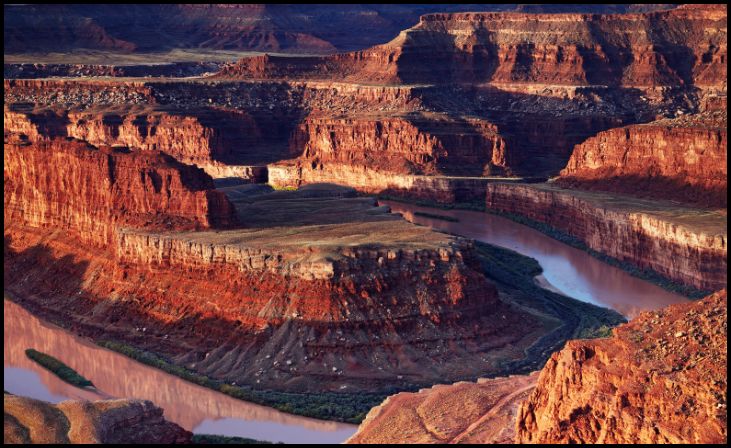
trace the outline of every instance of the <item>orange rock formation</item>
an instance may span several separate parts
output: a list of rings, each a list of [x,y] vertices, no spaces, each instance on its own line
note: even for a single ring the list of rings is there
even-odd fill
[[[85,241],[104,246],[114,241],[118,227],[135,227],[159,229],[198,229],[230,226],[234,220],[232,206],[222,193],[212,191],[213,185],[210,177],[197,168],[181,164],[170,157],[156,152],[133,152],[105,147],[97,148],[86,143],[59,139],[42,142],[6,142],[4,146],[4,201],[5,219],[16,226],[22,225],[71,230]]]
[[[727,443],[727,293],[723,290],[694,303],[673,306],[661,311],[644,313],[630,323],[616,328],[612,338],[569,342],[561,352],[554,354],[540,374],[535,390],[521,407],[517,423],[517,443]]]
[[[567,166],[561,173],[561,185],[600,190],[617,191],[636,195],[667,199],[679,200],[703,206],[727,207],[727,142],[726,119],[721,120],[717,123],[707,123],[701,119],[683,118],[672,120],[663,120],[641,125],[636,125],[604,131],[576,146]]]

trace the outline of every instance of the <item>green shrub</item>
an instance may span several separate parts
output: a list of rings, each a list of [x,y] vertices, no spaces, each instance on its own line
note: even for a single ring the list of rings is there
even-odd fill
[[[93,383],[59,360],[51,356],[33,349],[27,349],[25,352],[26,356],[37,363],[50,371],[63,380],[77,387],[93,387]]]
[[[258,440],[240,437],[208,434],[194,434],[192,438],[192,443],[197,444],[272,444],[272,442],[260,441]]]

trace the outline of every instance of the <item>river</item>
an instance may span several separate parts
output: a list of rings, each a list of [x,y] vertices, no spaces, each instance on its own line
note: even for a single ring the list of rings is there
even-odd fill
[[[536,279],[539,285],[577,299],[597,305],[613,309],[630,319],[642,311],[660,309],[672,304],[689,301],[685,297],[665,290],[651,283],[632,276],[620,269],[598,260],[585,252],[562,243],[532,228],[493,214],[464,210],[445,210],[392,201],[379,201],[391,207],[392,211],[400,213],[409,221],[438,230],[466,237],[513,250],[536,259],[543,269],[543,274]],[[456,222],[414,214],[419,212],[456,218]]]
[[[4,303],[4,389],[11,393],[56,403],[68,399],[97,400],[111,398],[136,398],[150,400],[163,409],[166,418],[195,433],[245,437],[259,440],[289,443],[333,444],[342,442],[355,433],[357,426],[296,416],[233,398],[210,389],[199,386],[140,363],[118,353],[99,347],[56,326],[40,320],[18,305],[6,299]],[[79,388],[69,385],[25,356],[26,348],[32,348],[56,357],[90,380],[99,392]]]

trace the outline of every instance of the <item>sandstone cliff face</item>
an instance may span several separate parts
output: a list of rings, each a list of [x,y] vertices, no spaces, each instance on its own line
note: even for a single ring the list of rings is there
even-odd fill
[[[250,117],[243,113],[204,110],[187,115],[154,111],[147,113],[131,113],[123,115],[108,114],[70,113],[67,128],[68,135],[95,145],[121,144],[129,147],[145,150],[158,150],[170,155],[184,163],[205,166],[212,163],[235,159],[235,154],[254,144],[257,139],[261,138],[261,131]]]
[[[204,228],[229,225],[233,222],[232,208],[225,196],[212,190],[212,180],[195,167],[181,164],[164,154],[150,152],[142,153],[111,149],[107,147],[96,148],[83,142],[55,139],[45,142],[28,143],[20,142],[6,142],[4,146],[4,197],[5,219],[19,225],[59,228],[73,231],[86,241],[96,244],[105,245],[113,241],[118,226],[127,226],[157,228]]]
[[[560,189],[546,184],[532,185],[487,184],[487,207],[502,211],[519,214],[551,226],[578,238],[592,249],[623,261],[629,262],[641,268],[649,268],[668,278],[705,290],[713,290],[726,285],[726,245],[725,216],[653,201],[641,201],[629,197],[611,196]]]
[[[446,83],[463,82],[532,83],[570,85],[605,85],[631,87],[701,85],[726,86],[726,9],[715,5],[702,8],[681,8],[669,11],[622,15],[481,13],[425,14],[417,25],[402,32],[392,42],[356,52],[301,60],[243,60],[238,64],[223,69],[222,76],[277,77],[288,71],[297,77],[320,78],[335,76],[344,80],[389,83]],[[676,32],[677,28],[687,30],[681,35]]]
[[[96,146],[124,146],[135,150],[163,152],[186,164],[197,165],[214,178],[233,177],[262,181],[266,181],[265,164],[272,157],[261,149],[262,132],[258,122],[244,112],[209,109],[191,110],[187,112],[159,110],[155,108],[131,108],[123,113],[114,109],[95,111],[55,111],[51,109],[29,110],[22,107],[5,107],[4,116],[4,130],[6,134],[14,133],[23,135],[33,142],[66,136],[85,141]]]
[[[404,222],[370,200],[300,196],[300,192],[273,192],[253,201],[238,187],[227,192],[236,202],[240,219],[249,229],[191,232],[125,228],[118,230],[116,240],[104,249],[81,247],[64,234],[15,223],[6,217],[6,283],[8,291],[36,312],[67,322],[80,332],[93,337],[110,337],[165,355],[186,368],[244,385],[303,391],[382,390],[398,380],[420,384],[443,378],[459,378],[502,369],[496,359],[523,359],[523,347],[532,344],[543,330],[536,322],[531,332],[515,332],[510,329],[534,319],[498,301],[495,287],[485,279],[471,243]],[[46,297],[41,307],[33,297]],[[32,270],[33,282],[23,281]]]
[[[665,120],[648,124],[617,128],[602,132],[581,144],[576,146],[567,166],[561,173],[560,184],[583,188],[623,192],[635,195],[678,200],[701,205],[726,208],[727,202],[727,133],[724,122],[721,128],[685,120]]]
[[[314,168],[323,164],[341,164],[351,167],[362,167],[384,173],[411,174],[461,174],[482,175],[490,172],[490,165],[501,161],[503,141],[497,133],[497,128],[489,123],[477,120],[461,122],[444,117],[422,118],[417,116],[376,118],[363,117],[349,118],[326,118],[312,117],[298,125],[290,142],[294,153],[303,152],[299,159],[303,164],[309,164]]]
[[[192,434],[175,424],[164,419],[162,410],[149,401],[135,400],[111,400],[90,402],[78,401],[65,401],[56,405],[34,399],[5,394],[4,399],[4,443],[13,444],[100,444],[132,444],[136,443],[155,444],[190,443]]]
[[[562,351],[553,355],[541,372],[536,388],[520,410],[517,421],[517,443],[725,443],[727,439],[727,337],[727,293],[723,290],[697,302],[669,307],[663,311],[643,313],[635,320],[614,330],[613,338],[571,341]]]

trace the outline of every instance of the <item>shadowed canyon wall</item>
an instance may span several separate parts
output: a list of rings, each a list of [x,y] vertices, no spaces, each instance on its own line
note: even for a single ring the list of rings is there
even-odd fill
[[[725,286],[727,280],[726,271],[726,249],[725,216],[703,210],[685,209],[674,204],[638,200],[627,196],[613,196],[572,191],[544,184],[534,186],[517,184],[493,183],[487,185],[487,207],[505,212],[518,214],[551,226],[583,241],[589,248],[623,261],[627,261],[641,268],[649,268],[668,278],[705,290],[714,290]]]
[[[355,52],[325,57],[295,60],[262,56],[257,59],[245,59],[222,70],[221,76],[278,77],[285,73],[295,77],[342,79],[350,81],[389,83],[527,83],[573,85],[605,85],[621,87],[637,87],[695,85],[726,85],[726,8],[720,4],[702,7],[686,6],[668,11],[624,15],[483,13],[425,14],[417,25],[400,33],[396,38],[386,44]],[[676,29],[685,29],[684,33],[675,33]]]

